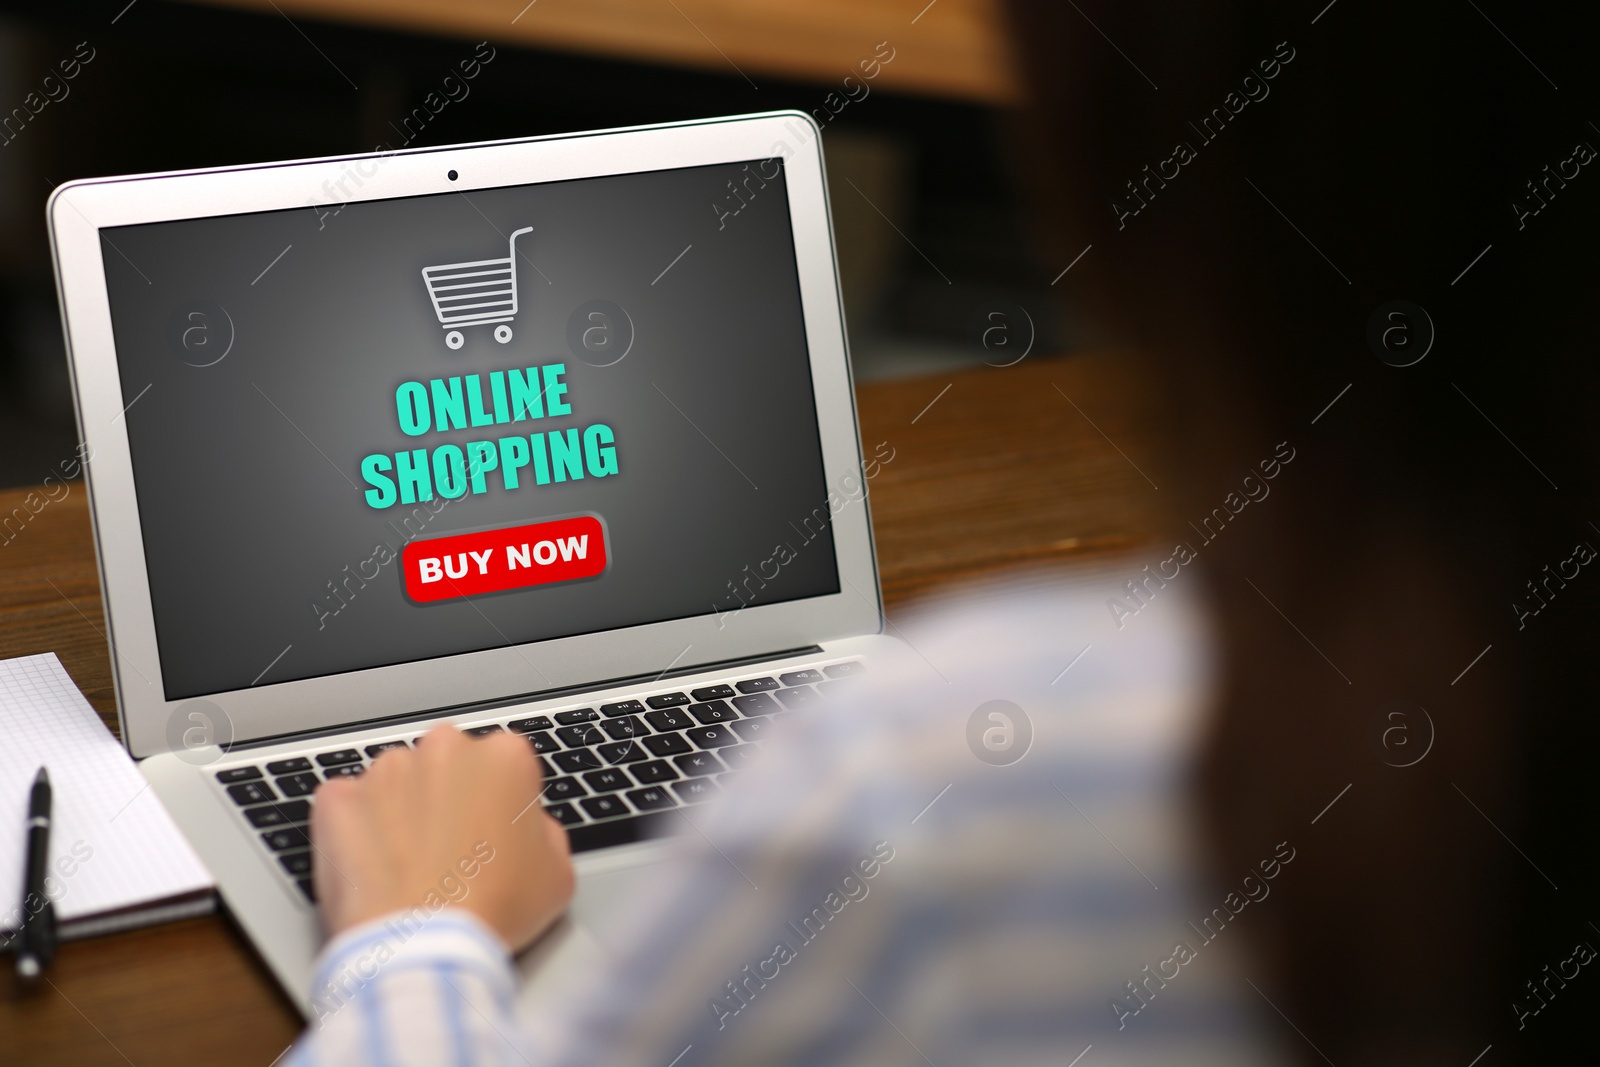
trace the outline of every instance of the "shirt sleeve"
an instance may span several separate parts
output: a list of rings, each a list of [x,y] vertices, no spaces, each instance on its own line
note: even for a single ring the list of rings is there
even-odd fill
[[[1177,588],[1124,634],[1105,608],[1108,587],[1001,599],[919,624],[896,660],[878,659],[859,689],[775,721],[753,766],[715,780],[712,803],[675,809],[679,838],[667,857],[590,928],[596,943],[512,1019],[505,952],[474,919],[443,910],[381,967],[366,962],[394,933],[379,922],[330,944],[318,973],[319,1025],[300,1045],[294,1064],[501,1064],[556,1067],[910,1067],[972,1063],[1243,1067],[1291,1062],[1259,1035],[1271,1009],[1247,981],[1238,939],[1215,934],[1245,906],[1202,878],[1183,793],[1205,699],[1202,665]],[[1005,731],[998,752],[985,731]]]
[[[385,1067],[526,1064],[525,1043],[511,1009],[515,980],[508,952],[495,935],[471,912],[449,906],[435,912],[419,907],[379,917],[339,935],[325,946],[319,958],[312,987],[313,1020],[284,1063],[297,1067],[338,1064],[342,1067]]]
[[[823,691],[827,699],[775,722],[755,763],[717,782],[712,803],[678,810],[681,862],[653,873],[647,890],[609,917],[612,952],[523,1013],[539,1067],[921,1067],[979,1063],[1240,1067],[1289,1062],[1259,1038],[1259,996],[1244,979],[1234,937],[1216,944],[1191,924],[1223,897],[1201,881],[1183,791],[1206,696],[1200,640],[1180,589],[1124,635],[1105,609],[1110,583],[966,603],[906,627],[906,644],[892,660],[886,651],[856,689]]]

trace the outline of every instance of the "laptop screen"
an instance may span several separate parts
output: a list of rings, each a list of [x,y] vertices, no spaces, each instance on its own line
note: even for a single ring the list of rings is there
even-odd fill
[[[361,179],[352,165],[347,187],[300,209],[102,229],[102,248],[166,699],[170,700],[835,593],[839,583],[781,159],[336,205]]]

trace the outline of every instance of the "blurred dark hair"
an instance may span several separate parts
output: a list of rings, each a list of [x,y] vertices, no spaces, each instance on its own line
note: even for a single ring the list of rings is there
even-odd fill
[[[1600,995],[1600,975],[1542,985],[1578,941],[1600,946],[1591,904],[1600,881],[1587,840],[1592,820],[1597,576],[1557,574],[1580,542],[1599,547],[1591,315],[1600,263],[1594,250],[1600,182],[1575,145],[1600,146],[1583,106],[1593,99],[1594,11],[1550,5],[1311,3],[1009,0],[1017,48],[1031,96],[1015,134],[1054,263],[1090,250],[1062,284],[1121,341],[1141,351],[1148,387],[1168,397],[1162,484],[1177,537],[1199,547],[1227,647],[1223,700],[1202,778],[1222,871],[1245,868],[1262,849],[1288,838],[1306,859],[1274,910],[1259,914],[1260,986],[1332,1062],[1468,1062],[1492,1042],[1497,1063],[1575,1050]],[[1271,492],[1206,545],[1189,530],[1284,440],[1297,452]],[[1421,306],[1436,333],[1425,359],[1406,367],[1430,332],[1419,314],[1376,318],[1390,345],[1368,343],[1375,314],[1396,299]],[[1413,713],[1402,735],[1383,736],[1391,701],[1425,708],[1435,742],[1418,763],[1428,727]],[[1322,1058],[1286,1031],[1310,1063]]]

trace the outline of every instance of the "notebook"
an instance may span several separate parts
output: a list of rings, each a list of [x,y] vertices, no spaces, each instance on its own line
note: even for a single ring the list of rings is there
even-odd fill
[[[31,785],[40,765],[47,767],[53,790],[50,874],[45,892],[54,902],[60,939],[78,938],[208,913],[214,908],[213,880],[127,754],[73,682],[54,653],[0,661],[0,875],[0,942],[8,940],[21,921],[25,813]]]

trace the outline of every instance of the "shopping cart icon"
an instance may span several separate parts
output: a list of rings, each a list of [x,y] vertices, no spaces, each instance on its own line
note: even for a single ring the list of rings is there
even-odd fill
[[[449,349],[458,350],[464,345],[464,336],[460,328],[495,323],[494,339],[501,344],[509,343],[513,335],[510,324],[518,310],[516,275],[515,241],[519,236],[532,231],[532,226],[517,229],[509,236],[508,257],[425,267],[421,271],[439,322],[448,329],[444,339]]]

